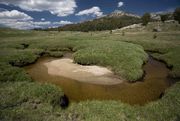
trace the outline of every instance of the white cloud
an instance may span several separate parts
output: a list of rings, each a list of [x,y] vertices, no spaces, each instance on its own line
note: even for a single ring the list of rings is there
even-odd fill
[[[32,24],[32,21],[20,21],[13,19],[4,19],[0,21],[0,24],[7,27],[19,29],[30,29],[38,27],[39,26],[34,26],[34,24]]]
[[[93,6],[95,7],[93,7],[89,9],[83,10],[79,12],[76,14],[77,16],[88,15],[98,16],[102,16],[103,14],[103,13],[99,7]]]
[[[41,21],[45,21],[45,18],[41,18]]]
[[[1,11],[0,14],[0,23],[1,25],[13,28],[23,29],[27,29],[32,27],[33,26],[31,22],[33,19],[32,17],[23,12],[22,12],[15,10],[10,11],[6,10],[5,11]]]
[[[72,24],[72,22],[68,21],[62,21],[64,20],[57,22],[53,22],[47,21],[46,22],[44,18],[41,18],[41,21],[33,21],[33,18],[25,13],[21,12],[17,10],[14,10],[10,11],[6,10],[4,11],[0,11],[0,25],[1,25],[12,28],[22,29],[26,29],[41,28],[52,26],[55,26],[53,25],[59,26],[67,24]]]
[[[50,0],[52,1],[48,0],[0,0],[1,5],[2,4],[7,4],[7,5],[11,4],[19,7],[22,9],[29,11],[40,11],[38,12],[44,11],[48,11],[52,14],[59,16],[67,16],[74,13],[75,12],[75,8],[77,7],[75,0]]]
[[[43,21],[37,22],[32,22],[32,21],[30,22],[36,26],[40,26],[49,25],[52,23],[49,21],[45,21],[41,22]]]
[[[5,11],[0,12],[0,19],[10,19],[23,20],[30,20],[34,19],[30,16],[22,12],[16,10],[8,11],[7,10]]]
[[[42,27],[51,25],[51,22],[48,21],[42,22],[26,21],[20,21],[12,19],[5,19],[1,21],[0,20],[0,24],[7,27],[19,29],[29,29],[38,28],[42,28]]]
[[[37,22],[31,21],[20,21],[12,19],[2,19],[4,20],[0,20],[0,25],[1,25],[12,28],[21,29],[29,29],[38,28],[42,28],[46,27],[44,28],[50,27],[50,28],[54,26],[56,27],[68,24],[72,24],[72,22],[68,21],[53,22],[47,21],[41,21]]]
[[[64,20],[57,22],[53,22],[53,24],[61,25],[72,24],[72,22],[68,21],[62,21]]]
[[[122,7],[124,4],[124,2],[119,2],[118,5],[118,7]]]
[[[40,19],[44,21],[33,21],[33,18],[30,16],[22,12],[15,10],[10,11],[6,10],[7,11],[0,11],[0,25],[1,25],[12,28],[22,29],[26,29],[41,28],[45,27],[54,26],[54,25],[59,26],[67,24],[71,24],[73,22],[68,21],[64,21],[56,22],[45,21],[45,19],[41,18],[43,19]]]

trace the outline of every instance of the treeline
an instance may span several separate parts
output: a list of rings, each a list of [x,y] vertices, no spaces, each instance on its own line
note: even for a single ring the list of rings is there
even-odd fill
[[[58,28],[58,31],[84,31],[82,32],[94,31],[111,30],[124,27],[125,26],[126,26],[139,23],[141,22],[141,19],[139,18],[128,16],[122,16],[120,17],[105,17],[97,19],[91,21],[87,21],[82,23],[67,25]]]

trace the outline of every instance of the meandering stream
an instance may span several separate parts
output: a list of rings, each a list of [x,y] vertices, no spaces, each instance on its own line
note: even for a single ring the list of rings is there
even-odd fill
[[[57,74],[49,74],[48,68],[46,64],[54,61],[59,62],[57,61],[62,59],[60,59],[47,57],[42,57],[34,64],[25,67],[26,70],[29,75],[35,80],[41,82],[49,82],[57,85],[61,87],[70,100],[70,101],[74,101],[93,100],[93,99],[98,100],[120,100],[120,101],[134,105],[134,104],[138,104],[142,105],[148,102],[156,100],[160,98],[165,90],[169,87],[168,72],[169,71],[166,67],[166,65],[158,61],[157,61],[150,57],[148,63],[144,65],[143,69],[145,70],[146,74],[143,80],[135,83],[129,83],[126,81],[120,81],[119,83],[111,84],[104,84],[87,83],[84,81],[75,81],[79,78],[72,79],[73,78],[67,78],[68,74],[65,76],[60,76]],[[112,75],[107,78],[110,79],[117,79],[117,77]],[[84,72],[82,78],[86,78],[85,74]],[[63,71],[64,68],[58,67],[59,68]],[[82,74],[78,75],[80,79]]]

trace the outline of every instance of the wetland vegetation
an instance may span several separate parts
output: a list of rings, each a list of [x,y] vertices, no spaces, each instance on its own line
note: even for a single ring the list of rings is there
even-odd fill
[[[122,30],[126,34],[122,34],[121,30],[113,30],[112,34],[108,31],[90,32],[75,32],[37,31],[28,31],[8,29],[0,29],[0,97],[0,120],[4,121],[8,120],[23,121],[23,120],[30,121],[39,120],[37,121],[60,120],[90,120],[112,121],[116,120],[133,121],[178,121],[180,118],[180,85],[179,81],[180,73],[180,24],[171,22],[172,23],[162,23],[162,31],[156,33],[156,38],[153,37],[155,32],[152,32],[153,28],[158,24],[156,22],[152,22],[142,29],[136,29],[138,28]],[[129,105],[127,101],[111,98],[103,100],[92,100],[92,98],[78,102],[70,101],[70,105],[65,109],[60,107],[60,98],[69,91],[58,86],[57,82],[51,84],[45,74],[42,74],[44,80],[38,80],[27,73],[27,71],[23,67],[32,64],[37,64],[39,59],[43,56],[50,57],[48,56],[61,58],[68,52],[73,52],[73,57],[74,63],[85,65],[93,65],[102,66],[112,70],[116,76],[123,78],[130,87],[128,88],[137,88],[131,85],[136,85],[139,83],[146,83],[137,81],[144,75],[143,64],[148,64],[148,56],[147,52],[151,52],[152,57],[165,63],[170,70],[166,72],[170,80],[176,79],[176,82],[167,88],[166,85],[156,96],[156,101],[154,101],[143,103],[143,106],[137,105]],[[118,90],[114,87],[103,88],[96,86],[100,92],[106,89],[114,88],[115,95],[118,95]],[[75,95],[81,96],[83,92],[74,91]],[[151,86],[143,86],[144,89],[148,90]],[[77,84],[77,81],[71,80],[71,84]],[[142,95],[137,93],[134,98]],[[94,86],[83,84],[90,88]],[[135,92],[129,91],[130,95],[131,95]],[[157,99],[160,94],[161,99],[157,100]],[[163,89],[164,97],[161,93]],[[157,87],[159,81],[157,78]],[[66,81],[66,78],[61,79]]]

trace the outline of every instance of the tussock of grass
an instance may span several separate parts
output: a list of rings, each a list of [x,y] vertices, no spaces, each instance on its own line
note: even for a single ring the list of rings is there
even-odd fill
[[[39,56],[40,55],[36,55],[42,53],[38,50],[24,50],[8,49],[2,49],[0,54],[1,56],[0,61],[3,62],[10,63],[11,65],[18,66],[22,66],[35,62]]]
[[[63,52],[57,51],[48,51],[45,53],[49,56],[54,57],[63,57]]]

